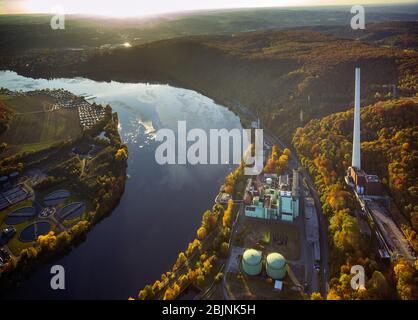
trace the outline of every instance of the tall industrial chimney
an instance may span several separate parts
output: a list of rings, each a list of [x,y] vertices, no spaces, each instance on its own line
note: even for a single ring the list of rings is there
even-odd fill
[[[300,195],[299,182],[299,173],[298,169],[293,169],[293,173],[292,190],[292,196],[297,197]]]
[[[352,167],[358,170],[361,170],[360,146],[360,68],[355,68],[355,93],[354,116],[354,121],[353,140],[352,163]]]

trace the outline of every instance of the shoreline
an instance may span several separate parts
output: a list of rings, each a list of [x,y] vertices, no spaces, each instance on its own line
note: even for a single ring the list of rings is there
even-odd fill
[[[13,245],[19,245],[11,251],[7,246],[10,255],[9,259],[0,270],[0,286],[6,290],[15,287],[18,283],[43,265],[69,253],[73,247],[86,240],[89,231],[104,218],[112,213],[119,203],[125,188],[128,153],[126,145],[122,142],[118,129],[118,116],[109,105],[105,107],[91,104],[92,108],[101,108],[103,115],[87,126],[82,124],[82,119],[80,114],[81,135],[67,141],[61,142],[46,148],[28,153],[22,152],[12,154],[13,158],[7,157],[1,157],[2,171],[13,170],[14,163],[22,163],[21,173],[25,177],[25,183],[34,182],[26,175],[32,170],[45,170],[41,168],[51,166],[43,180],[35,182],[31,187],[34,191],[30,202],[39,204],[39,198],[54,189],[60,189],[71,190],[70,200],[74,201],[79,199],[87,205],[85,210],[80,217],[72,220],[63,219],[54,216],[66,208],[58,203],[57,213],[47,219],[55,225],[50,231],[27,243],[22,248],[20,236],[14,235]],[[88,190],[82,191],[87,181],[96,175],[105,177],[110,174],[115,182],[111,188],[110,197],[104,198]],[[82,104],[85,99],[63,90],[35,90],[28,93],[18,92],[15,96],[43,95],[47,93],[65,96],[67,100],[62,99],[65,103],[74,102],[68,105],[61,105],[59,109],[80,109],[78,105],[74,106],[75,101]],[[71,176],[66,169],[74,161],[80,171],[78,176]],[[17,208],[22,204],[18,202],[3,210],[4,220],[12,210]],[[95,145],[94,151],[88,151],[87,158],[83,155],[85,145]],[[97,165],[110,169],[109,173],[94,172]],[[41,220],[36,215],[29,219],[29,224]],[[99,132],[105,132],[107,139],[98,139]],[[9,89],[2,93],[13,93]],[[56,162],[47,158],[54,159],[58,157]],[[8,167],[2,165],[8,163]],[[101,154],[101,158],[96,157]],[[21,228],[19,224],[15,226]]]

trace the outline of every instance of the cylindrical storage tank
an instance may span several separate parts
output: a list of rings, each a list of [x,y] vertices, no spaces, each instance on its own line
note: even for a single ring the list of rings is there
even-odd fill
[[[276,253],[272,253],[267,256],[266,265],[266,271],[268,276],[276,280],[280,280],[284,278],[286,275],[286,261],[284,257],[280,254],[275,252]]]
[[[244,252],[242,260],[242,267],[245,273],[249,275],[259,275],[262,269],[262,254],[261,252],[254,249],[248,249]]]

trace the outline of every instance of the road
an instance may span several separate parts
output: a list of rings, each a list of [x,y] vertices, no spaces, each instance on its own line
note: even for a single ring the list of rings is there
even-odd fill
[[[313,183],[307,179],[310,179],[309,175],[305,174],[304,177],[305,178],[311,194],[313,198],[315,203],[316,211],[318,217],[320,237],[321,264],[320,274],[321,276],[321,287],[320,289],[322,296],[326,297],[329,287],[330,270],[329,265],[329,251],[327,235],[328,229],[328,222],[326,218],[322,212],[322,208],[319,197],[315,189],[312,184]]]
[[[224,276],[222,280],[222,287],[224,300],[230,300],[230,298],[228,293],[226,289],[226,280],[228,269],[229,271],[229,266],[231,262],[231,252],[233,247],[232,245],[232,241],[236,235],[238,222],[244,214],[244,203],[242,200],[239,205],[239,209],[236,216],[235,220],[233,222],[231,229],[231,233],[229,241],[229,250],[225,264],[224,272]]]

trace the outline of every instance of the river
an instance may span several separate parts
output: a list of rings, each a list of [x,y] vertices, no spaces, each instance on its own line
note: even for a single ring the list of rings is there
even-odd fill
[[[141,288],[159,278],[161,274],[169,269],[174,262],[180,250],[184,250],[188,242],[193,239],[204,211],[211,208],[215,197],[224,178],[234,167],[233,165],[158,165],[155,160],[155,130],[166,128],[177,129],[177,121],[186,120],[188,129],[201,128],[207,131],[212,128],[241,128],[240,119],[226,108],[217,104],[211,99],[196,92],[167,85],[135,84],[112,82],[98,82],[83,78],[63,79],[33,79],[21,76],[11,71],[0,71],[0,87],[24,91],[49,88],[63,88],[75,94],[85,94],[95,96],[94,101],[98,103],[110,104],[119,116],[121,136],[128,146],[129,151],[128,168],[129,178],[120,203],[110,216],[99,222],[87,236],[87,240],[77,247],[72,249],[69,254],[53,263],[65,267],[66,289],[53,291],[50,287],[50,265],[43,266],[17,288],[7,294],[7,298],[33,299],[126,299],[130,296],[136,296]]]

